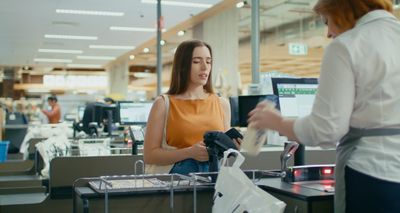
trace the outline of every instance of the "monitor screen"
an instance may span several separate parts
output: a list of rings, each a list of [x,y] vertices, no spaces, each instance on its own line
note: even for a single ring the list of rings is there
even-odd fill
[[[272,83],[274,94],[279,97],[279,104],[280,110],[282,115],[286,117],[291,117],[295,118],[305,116],[311,113],[312,108],[317,90],[318,86],[318,80],[315,78],[272,78]]]
[[[151,102],[131,102],[125,101],[127,102],[119,102],[120,122],[123,125],[125,125],[146,124],[147,122],[148,117],[153,103]]]
[[[276,108],[279,109],[278,106],[278,97],[275,95],[250,95],[248,96],[239,96],[238,99],[238,110],[239,126],[242,127],[247,127],[248,123],[247,124],[248,116],[249,112],[253,110],[259,102],[263,101],[264,100],[268,100],[274,103],[275,103]]]

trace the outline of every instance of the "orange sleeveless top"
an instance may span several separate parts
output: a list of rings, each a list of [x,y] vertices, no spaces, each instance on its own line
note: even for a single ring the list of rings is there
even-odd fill
[[[189,147],[198,142],[203,140],[204,132],[213,130],[218,131],[224,131],[224,113],[218,96],[214,94],[210,94],[206,99],[200,99],[188,100],[178,99],[173,96],[169,96],[170,104],[166,130],[166,141],[168,145],[180,148],[184,148]]]

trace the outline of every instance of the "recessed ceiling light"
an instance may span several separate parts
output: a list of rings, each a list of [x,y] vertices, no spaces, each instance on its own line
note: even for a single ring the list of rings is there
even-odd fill
[[[147,53],[151,50],[148,48],[144,48],[143,51],[145,53]]]
[[[213,5],[212,4],[196,3],[192,2],[174,1],[166,0],[162,0],[161,3],[163,5],[177,6],[186,7],[192,7],[205,8],[209,8]],[[141,0],[142,3],[157,4],[157,1],[155,0]]]
[[[183,36],[185,33],[185,31],[183,30],[181,30],[177,32],[178,37],[179,36]]]
[[[127,50],[131,50],[135,48],[135,46],[125,46],[109,45],[89,45],[89,48],[94,49],[114,49]]]
[[[45,36],[43,37],[48,38],[61,39],[65,39],[82,40],[96,40],[99,38],[95,36],[81,36],[65,35],[55,35],[45,34]]]
[[[41,88],[30,88],[26,90],[28,94],[29,93],[49,93],[50,91],[49,89]]]
[[[137,72],[134,72],[133,75],[138,78],[144,78],[155,77],[155,73],[138,72]]]
[[[35,58],[34,61],[37,62],[55,62],[66,63],[70,63],[73,61],[69,59],[62,59],[46,58]]]
[[[125,31],[142,32],[156,32],[156,28],[152,28],[136,27],[126,27],[116,26],[112,26],[111,25],[110,30],[117,31]],[[163,29],[161,30],[164,32],[167,30]]]
[[[77,59],[83,59],[98,60],[114,60],[115,58],[116,57],[108,56],[77,56]]]
[[[117,12],[103,11],[99,11],[81,10],[76,10],[60,9],[56,9],[56,13],[70,14],[83,15],[90,15],[107,16],[122,16],[125,14],[122,12]]]
[[[73,50],[57,49],[38,49],[38,52],[47,53],[64,53],[77,54],[81,54],[84,52],[81,50]]]
[[[135,58],[135,55],[129,55],[129,59],[132,60],[136,59]]]
[[[241,1],[237,3],[236,6],[237,8],[241,8],[246,4],[242,1]]]
[[[72,68],[102,68],[102,65],[96,64],[68,64],[65,66]]]

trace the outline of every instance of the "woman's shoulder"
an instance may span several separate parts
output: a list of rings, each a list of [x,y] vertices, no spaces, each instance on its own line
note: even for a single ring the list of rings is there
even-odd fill
[[[209,100],[213,101],[214,102],[218,102],[225,110],[225,108],[230,106],[229,103],[229,102],[226,98],[221,96],[218,94],[214,93],[210,93],[209,96]]]
[[[224,108],[227,107],[231,106],[230,105],[228,99],[224,97],[220,96],[218,96],[218,98],[221,104]]]
[[[208,98],[210,98],[216,100],[220,100],[221,98],[221,96],[219,94],[215,93],[208,93]]]
[[[165,108],[165,95],[161,95],[157,97],[156,97],[153,103],[153,108],[159,109],[164,108]]]

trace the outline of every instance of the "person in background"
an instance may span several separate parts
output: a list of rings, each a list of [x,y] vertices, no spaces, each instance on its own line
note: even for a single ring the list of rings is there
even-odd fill
[[[170,87],[167,93],[156,98],[151,109],[147,124],[144,147],[144,160],[146,164],[163,166],[162,170],[145,171],[148,173],[172,173],[187,174],[191,172],[206,172],[209,170],[208,165],[208,153],[203,138],[204,133],[211,130],[224,131],[230,129],[230,106],[227,100],[215,94],[211,83],[212,67],[212,49],[207,43],[197,40],[190,40],[182,43],[178,46],[174,57],[172,70]],[[146,170],[153,167],[146,166]],[[169,109],[167,109],[167,103],[169,103]]]
[[[261,103],[250,113],[249,123],[256,128],[264,128],[276,130],[292,139],[308,145],[336,145],[338,141],[335,173],[336,177],[335,196],[335,212],[377,212],[384,213],[400,211],[400,203],[398,199],[400,188],[400,113],[395,113],[400,107],[399,85],[400,79],[400,21],[392,14],[393,6],[391,0],[318,0],[314,8],[328,27],[328,38],[334,38],[325,51],[322,63],[318,90],[311,114],[296,120],[285,119],[276,110],[264,109],[267,103]]]
[[[57,97],[55,96],[51,96],[47,98],[48,103],[51,108],[51,110],[47,110],[43,109],[42,112],[46,115],[48,119],[50,124],[55,124],[60,122],[61,114],[61,109],[58,103]]]

